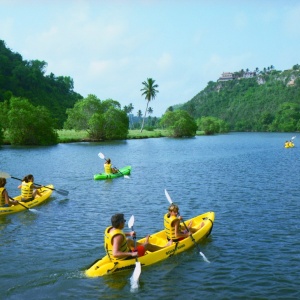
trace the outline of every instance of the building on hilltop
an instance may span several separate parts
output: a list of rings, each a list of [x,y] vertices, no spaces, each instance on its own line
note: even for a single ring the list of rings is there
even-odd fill
[[[218,80],[219,81],[227,81],[235,79],[235,77],[233,73],[229,72],[223,72],[222,75]]]

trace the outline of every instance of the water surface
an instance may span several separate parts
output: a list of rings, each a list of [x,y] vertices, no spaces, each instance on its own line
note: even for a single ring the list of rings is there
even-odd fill
[[[162,138],[101,143],[83,143],[61,144],[50,147],[20,147],[4,146],[0,148],[1,170],[21,179],[26,173],[33,173],[38,184],[54,184],[56,188],[68,190],[69,194],[67,198],[55,192],[47,203],[36,208],[37,212],[25,212],[0,218],[0,252],[2,259],[0,274],[0,289],[3,299],[176,299],[189,295],[190,299],[271,299],[299,299],[300,259],[299,185],[300,151],[295,138],[296,148],[286,150],[282,144],[296,134],[260,133],[233,133],[227,135],[198,137],[189,139]],[[135,214],[135,229],[139,237],[163,229],[163,216],[169,205],[164,193],[166,187],[173,201],[179,204],[181,213],[184,217],[189,218],[207,211],[215,211],[216,219],[211,236],[199,246],[211,263],[206,263],[194,248],[169,260],[142,269],[140,287],[136,294],[130,291],[130,271],[108,276],[91,279],[84,277],[84,270],[94,261],[105,254],[103,246],[103,230],[109,225],[111,214],[124,211],[127,221],[131,215]],[[120,178],[107,181],[93,181],[93,174],[103,170],[103,161],[98,156],[99,151],[103,153],[119,168],[126,165],[132,165],[131,179]],[[8,179],[7,188],[12,196],[18,195],[18,180]]]

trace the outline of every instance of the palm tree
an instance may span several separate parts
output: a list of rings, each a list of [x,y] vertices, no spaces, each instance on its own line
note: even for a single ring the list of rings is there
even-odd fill
[[[153,110],[150,106],[147,111],[149,116],[148,119],[148,125],[151,126],[151,115],[153,112]]]
[[[140,110],[139,109],[137,113],[138,119],[139,122],[140,120],[140,119],[142,116],[142,111]]]
[[[159,87],[158,86],[152,78],[148,78],[146,79],[148,80],[141,83],[145,86],[140,90],[143,91],[142,96],[145,95],[145,99],[147,100],[147,104],[144,116],[143,121],[140,132],[144,131],[143,130],[145,120],[148,109],[149,102],[153,99],[155,99],[156,93],[160,92],[159,91],[155,89]]]
[[[125,111],[129,118],[129,126],[131,130],[133,126],[132,121],[132,114],[131,114],[134,108],[131,102],[128,106],[125,105],[123,109]]]

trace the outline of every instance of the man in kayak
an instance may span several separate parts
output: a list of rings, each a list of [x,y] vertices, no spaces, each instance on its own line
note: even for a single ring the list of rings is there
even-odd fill
[[[168,213],[165,214],[164,219],[164,225],[166,234],[169,241],[177,242],[187,237],[198,230],[199,229],[205,224],[203,222],[198,229],[191,228],[192,223],[191,223],[187,226],[189,230],[183,230],[180,225],[182,218],[179,214],[179,206],[173,203],[169,206]]]
[[[124,218],[124,214],[116,214],[111,217],[111,222],[112,226],[107,227],[104,234],[104,244],[105,250],[107,254],[111,260],[122,260],[134,257],[143,256],[146,250],[153,252],[163,248],[149,243],[149,235],[146,239],[146,241],[144,244],[136,243],[137,248],[134,248],[134,241],[128,237],[134,237],[136,233],[133,231],[125,233],[123,230],[126,221]]]
[[[6,179],[1,177],[0,178],[0,206],[3,207],[8,207],[12,205],[17,205],[19,204],[18,201],[14,200],[10,200],[10,198],[7,191],[5,187],[6,183]]]
[[[116,168],[112,167],[111,161],[109,157],[105,162],[104,165],[104,173],[109,174],[114,173],[112,174],[118,173],[118,170]]]

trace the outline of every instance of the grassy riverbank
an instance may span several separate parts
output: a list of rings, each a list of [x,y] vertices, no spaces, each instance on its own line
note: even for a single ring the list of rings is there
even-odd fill
[[[59,130],[57,131],[59,138],[59,142],[61,143],[65,143],[83,141],[91,141],[88,136],[87,132],[85,131],[65,130]],[[140,132],[140,130],[129,130],[128,136],[127,139],[135,139],[154,138],[163,137],[167,136],[167,130],[155,130],[151,131],[143,130],[143,132]]]
[[[91,142],[96,140],[92,140],[88,137],[88,133],[86,131],[64,130],[58,130],[57,132],[59,137],[58,142],[61,143],[68,143],[85,141],[89,141]],[[142,133],[140,130],[129,130],[129,131],[127,139],[139,139],[152,138],[167,137],[168,135],[168,130],[157,129],[155,130],[149,131],[144,129]],[[5,134],[4,136],[4,144],[5,144],[9,145],[10,143]],[[197,131],[196,135],[202,135],[205,133],[201,131]]]
[[[65,143],[83,141],[94,141],[90,139],[89,139],[88,135],[86,131],[64,130],[60,130],[58,131],[59,141],[61,143]],[[129,130],[128,136],[127,139],[137,139],[152,138],[167,137],[168,135],[168,130],[157,129],[155,130],[149,131],[144,129],[142,133],[140,130]],[[203,135],[204,133],[205,132],[199,131],[197,131],[196,135]]]

